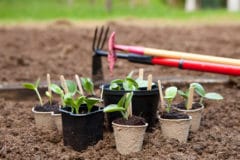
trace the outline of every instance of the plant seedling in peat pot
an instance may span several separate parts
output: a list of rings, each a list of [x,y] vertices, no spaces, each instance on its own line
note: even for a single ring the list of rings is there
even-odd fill
[[[188,137],[190,125],[191,117],[183,113],[179,113],[173,110],[172,107],[172,103],[177,94],[177,87],[173,86],[166,88],[165,92],[165,96],[162,95],[166,101],[166,107],[163,108],[163,111],[161,115],[160,116],[160,121],[162,133],[164,137],[168,138],[172,138],[176,139],[180,142],[186,142]],[[163,103],[165,102],[160,102]],[[163,106],[165,105],[160,105]]]
[[[152,131],[151,130],[155,125],[158,122],[157,117],[157,110],[159,102],[159,93],[158,86],[154,83],[151,82],[151,85],[149,86],[148,80],[143,80],[143,71],[141,68],[140,71],[139,78],[135,79],[132,78],[133,72],[132,72],[126,77],[122,79],[116,79],[107,84],[103,85],[103,97],[104,105],[106,106],[110,104],[117,104],[123,95],[129,92],[133,92],[132,105],[132,111],[134,115],[143,117],[149,125],[148,127],[148,131]],[[121,116],[120,112],[110,112],[112,113],[107,113],[108,126],[112,131],[112,124],[111,122],[116,119],[121,117]]]
[[[61,130],[59,127],[61,126],[59,121],[55,121],[53,117],[60,117],[59,106],[57,102],[53,101],[52,100],[52,95],[50,89],[46,92],[46,96],[50,97],[49,98],[49,100],[47,103],[43,103],[43,101],[38,89],[40,81],[40,79],[39,79],[34,83],[23,83],[23,86],[28,89],[35,91],[39,100],[39,104],[34,106],[32,109],[33,114],[34,112],[34,116],[35,122],[37,127],[40,128],[47,130],[55,130],[57,127],[60,132]],[[50,76],[51,75],[47,74],[48,87],[49,89],[50,83]]]
[[[104,108],[104,112],[120,112],[122,116],[122,118],[115,119],[112,123],[116,145],[117,151],[121,154],[126,155],[131,153],[140,151],[142,148],[143,141],[145,132],[148,125],[149,124],[145,122],[144,118],[132,115],[132,107],[131,103],[132,103],[133,92],[129,92],[129,93],[124,94],[123,98],[122,96],[121,98],[117,104],[111,104],[107,106]]]
[[[83,91],[80,90],[87,87],[83,83],[83,88],[79,82],[79,78],[76,78],[79,89],[78,91],[76,85],[73,81],[65,81],[62,77],[62,83],[64,90],[60,87],[55,84],[51,85],[52,90],[59,95],[62,100],[62,108],[60,108],[62,115],[63,136],[64,146],[71,146],[74,150],[79,151],[85,149],[90,145],[96,144],[99,140],[103,138],[103,131],[104,113],[100,106],[95,105],[102,100],[92,97],[88,97],[83,95]],[[67,83],[69,87],[66,87]],[[68,88],[68,90],[65,89]],[[79,76],[74,76],[77,77]]]
[[[201,120],[202,114],[204,107],[203,102],[203,98],[207,98],[215,100],[219,100],[224,98],[219,94],[217,93],[206,93],[202,85],[198,83],[191,83],[189,87],[186,92],[179,90],[178,93],[180,95],[184,98],[184,102],[175,105],[175,109],[179,111],[187,114],[192,117],[190,130],[193,132],[195,132],[199,129]],[[200,102],[194,102],[193,99],[194,95],[194,91],[198,93],[201,97]]]

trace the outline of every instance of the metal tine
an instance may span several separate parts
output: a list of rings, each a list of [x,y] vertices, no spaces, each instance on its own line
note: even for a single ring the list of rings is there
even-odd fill
[[[98,27],[95,28],[95,29],[93,41],[92,46],[92,50],[95,51],[96,50],[95,45],[97,37]]]
[[[100,49],[103,49],[105,42],[106,42],[109,30],[109,26],[108,26],[105,32],[105,34],[101,45]]]
[[[97,45],[97,49],[101,49],[99,47],[101,42],[104,29],[104,27],[102,25],[100,32]]]

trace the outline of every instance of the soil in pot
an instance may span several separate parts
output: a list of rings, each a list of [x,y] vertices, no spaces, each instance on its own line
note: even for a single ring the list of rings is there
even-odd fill
[[[192,118],[186,114],[177,112],[176,111],[172,111],[169,113],[163,113],[160,118],[161,128],[163,136],[167,138],[172,138],[176,139],[180,142],[187,142],[187,139],[189,134],[190,122]]]
[[[34,116],[36,127],[46,130],[55,130],[57,127],[55,123],[55,122],[52,117],[52,113],[59,115],[60,114],[59,110],[59,106],[57,102],[53,102],[51,106],[49,102],[48,102],[43,105],[44,106],[37,105],[31,109],[34,114]]]
[[[137,152],[142,150],[143,141],[146,129],[148,125],[142,117],[133,116],[126,120],[122,118],[117,119],[112,122],[114,133],[115,140],[116,146],[117,151],[121,154],[126,155],[132,153]]]
[[[202,114],[202,112],[204,108],[204,106],[199,103],[194,103],[192,104],[192,108],[190,110],[186,110],[185,103],[186,102],[181,102],[183,103],[178,103],[180,104],[175,105],[175,109],[180,112],[185,113],[190,116],[192,117],[190,129],[190,131],[194,132],[198,131],[198,130],[200,126]]]
[[[136,91],[134,91],[134,94],[132,100],[132,105],[133,115],[139,116],[144,118],[149,125],[148,127],[148,131],[150,131],[155,125],[158,121],[157,120],[157,110],[159,102],[159,93],[158,88],[157,86],[153,86],[152,90],[148,91],[144,89]],[[117,91],[111,90],[109,89],[109,85],[104,85],[103,97],[104,101],[104,105],[106,106],[110,104],[116,104],[121,98],[125,93],[130,92],[128,91]],[[118,118],[122,117],[120,113],[121,112],[114,112],[112,113],[108,113],[106,114],[107,116],[108,126],[112,131],[112,121]]]
[[[87,108],[86,106],[82,106],[78,109],[80,114],[73,114],[70,107],[68,107],[60,109],[62,113],[63,137],[64,145],[67,146],[71,146],[74,150],[79,151],[80,151],[87,148],[88,146],[96,144],[99,140],[103,139],[103,133],[104,115],[103,111],[96,106],[93,107],[91,112],[87,114]]]

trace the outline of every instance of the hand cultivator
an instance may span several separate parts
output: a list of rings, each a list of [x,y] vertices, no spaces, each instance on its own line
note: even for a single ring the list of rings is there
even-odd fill
[[[108,56],[108,59],[110,71],[112,71],[117,57],[120,58],[127,59],[132,62],[151,64],[161,65],[173,67],[177,67],[181,69],[185,69],[192,70],[216,73],[228,75],[240,76],[240,60],[238,59],[227,58],[214,56],[196,54],[192,53],[179,52],[141,47],[135,46],[121,45],[115,44],[115,33],[113,32],[108,41],[108,46],[109,52],[102,50],[104,44],[109,30],[108,27],[104,32],[104,28],[102,27],[98,39],[98,31],[96,27],[94,37],[93,46],[93,50],[95,54],[94,56],[98,55],[99,56]],[[123,53],[116,53],[116,49],[125,52]],[[95,65],[96,70],[101,67]],[[93,60],[94,63],[94,57]]]

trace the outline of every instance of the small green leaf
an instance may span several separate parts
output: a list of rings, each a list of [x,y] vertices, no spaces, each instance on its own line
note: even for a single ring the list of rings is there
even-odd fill
[[[94,95],[95,94],[94,91],[94,85],[90,78],[81,78],[82,85],[85,91],[89,94]]]
[[[77,90],[77,86],[76,83],[72,82],[74,81],[66,80],[67,87],[70,93],[73,95],[75,94]]]
[[[109,90],[120,90],[122,88],[116,83],[111,83],[109,88],[111,89]]]
[[[121,107],[120,107],[116,104],[111,104],[107,106],[102,110],[105,112],[114,112],[121,111],[125,111],[125,109]]]
[[[204,98],[210,99],[213,100],[222,100],[223,98],[220,94],[213,92],[208,92],[210,93],[206,93],[204,96]]]
[[[175,97],[177,93],[177,87],[173,86],[172,87],[168,87],[165,91],[165,96],[163,97],[167,99],[171,99],[175,98]]]
[[[84,103],[85,97],[83,96],[79,97],[78,96],[76,106],[80,106]]]
[[[201,96],[201,97],[205,97],[204,96],[206,93],[202,85],[198,83],[191,83],[190,86],[193,86],[197,94]]]
[[[36,88],[34,84],[30,83],[24,83],[23,86],[24,87],[31,90],[35,90]]]
[[[92,98],[86,98],[85,101],[87,105],[88,111],[89,112],[90,112],[93,106],[100,101],[100,99]]]
[[[180,90],[178,90],[178,94],[182,96],[184,99],[188,99],[188,95],[184,92]]]
[[[50,98],[52,97],[50,93],[47,91],[46,90],[45,95]]]
[[[137,90],[138,89],[138,85],[134,79],[130,78],[126,78],[123,83],[123,86],[124,90],[131,91]]]
[[[59,95],[63,95],[64,93],[62,89],[57,85],[55,84],[51,84],[50,87],[51,90],[55,93]]]

